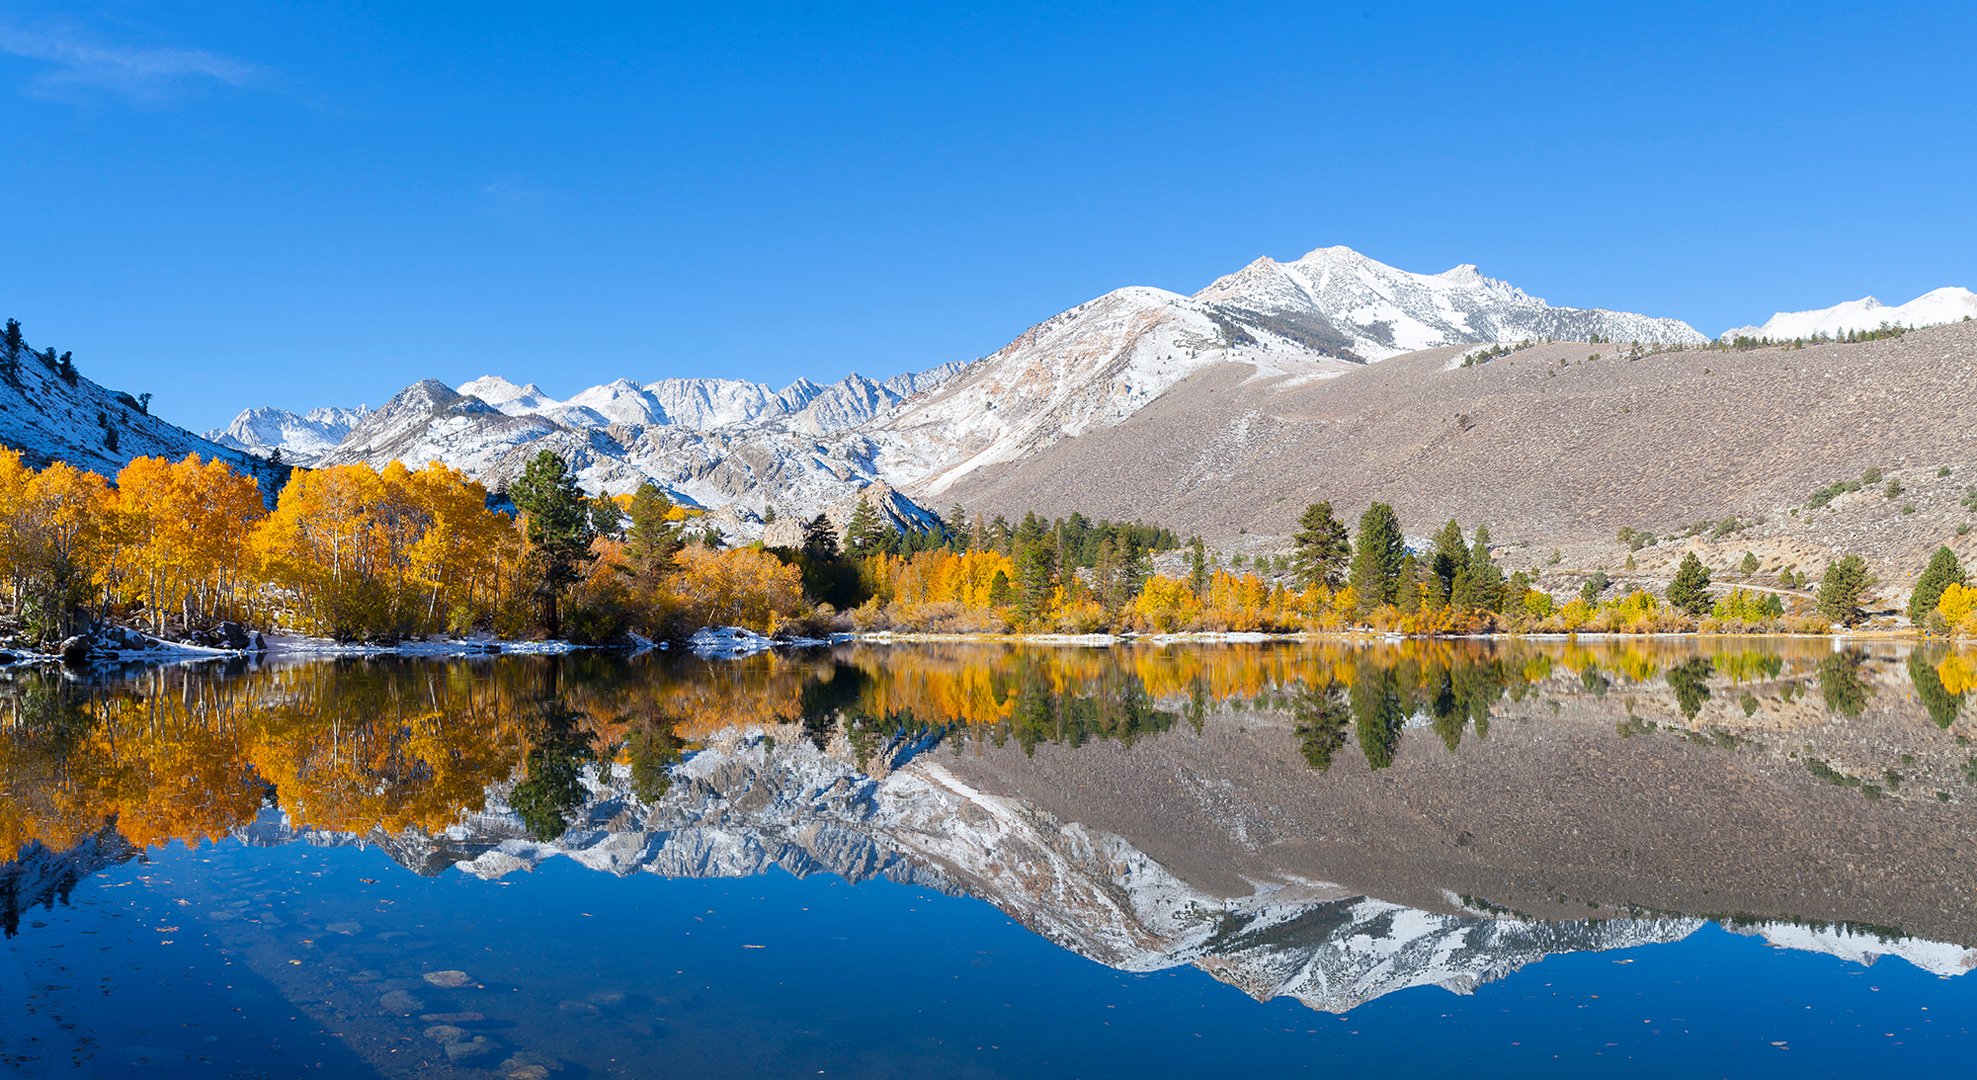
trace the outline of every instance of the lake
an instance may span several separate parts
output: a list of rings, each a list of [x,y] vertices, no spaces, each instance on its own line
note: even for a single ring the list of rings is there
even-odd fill
[[[0,672],[0,974],[0,1061],[18,1076],[604,1076],[1157,1077],[1227,1073],[1512,1076],[1962,1075],[1977,1048],[1977,702],[1967,701],[1977,658],[1889,642],[1665,640],[1057,647],[985,644],[851,645],[714,662],[658,655],[204,664],[69,677],[41,670]]]

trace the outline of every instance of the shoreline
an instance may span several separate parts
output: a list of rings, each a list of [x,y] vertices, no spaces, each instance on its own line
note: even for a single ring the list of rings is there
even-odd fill
[[[739,659],[765,652],[859,644],[875,646],[946,644],[1111,648],[1123,646],[1238,645],[1337,643],[1357,646],[1442,641],[1510,642],[1745,641],[1831,642],[1836,649],[1848,643],[1943,644],[1953,648],[1964,640],[1931,638],[1905,628],[1822,634],[1777,632],[1713,633],[1674,631],[1633,634],[1606,631],[1429,635],[1409,635],[1371,631],[1192,631],[1163,634],[932,632],[877,631],[832,633],[826,637],[773,637],[739,627],[706,627],[677,644],[636,637],[624,645],[590,645],[546,639],[455,638],[416,640],[386,645],[267,633],[262,650],[216,648],[151,638],[147,648],[93,655],[79,669],[133,665],[174,665],[234,659],[279,662],[356,658],[472,659],[504,656],[558,656],[586,652],[634,655],[659,651],[711,660]],[[61,654],[0,649],[0,671],[30,667],[67,665]]]

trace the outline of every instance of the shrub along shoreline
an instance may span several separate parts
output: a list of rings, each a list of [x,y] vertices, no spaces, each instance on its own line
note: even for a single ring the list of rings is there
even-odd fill
[[[1662,594],[1616,588],[1600,574],[1564,600],[1535,587],[1535,574],[1500,569],[1483,526],[1468,534],[1451,519],[1422,552],[1408,548],[1392,507],[1373,503],[1351,535],[1326,502],[1306,509],[1288,555],[1252,569],[1146,523],[1043,518],[967,520],[959,507],[927,528],[898,528],[861,501],[842,533],[821,515],[807,522],[799,547],[728,546],[650,482],[626,497],[588,497],[562,459],[544,450],[506,492],[495,494],[446,465],[292,469],[270,507],[254,480],[217,461],[136,458],[112,480],[59,463],[34,471],[10,450],[0,450],[0,646],[33,653],[99,624],[124,623],[166,640],[196,640],[217,625],[247,626],[382,648],[431,638],[506,643],[538,638],[595,646],[684,640],[698,628],[734,626],[775,637],[818,638],[828,634],[975,635],[1018,640],[1053,635],[1477,636],[1826,634],[1859,626],[1872,582],[1857,555],[1834,561],[1813,598],[1735,587],[1720,591],[1692,552]],[[1977,593],[1947,547],[1921,576],[1908,608],[1917,627],[1940,635],[1977,634]],[[1181,573],[1155,573],[1155,553]]]

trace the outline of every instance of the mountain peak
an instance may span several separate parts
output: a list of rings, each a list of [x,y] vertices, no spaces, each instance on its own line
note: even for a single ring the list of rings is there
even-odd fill
[[[1767,338],[1781,341],[1822,336],[1839,336],[1851,331],[1877,330],[1884,325],[1920,328],[1977,318],[1977,295],[1966,288],[1952,286],[1931,290],[1904,304],[1887,306],[1871,295],[1819,309],[1776,313],[1762,325],[1738,327],[1725,331],[1722,337],[1726,339],[1738,337]]]

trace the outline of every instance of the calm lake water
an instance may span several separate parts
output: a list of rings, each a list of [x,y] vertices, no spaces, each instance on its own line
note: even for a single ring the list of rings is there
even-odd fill
[[[1977,1047],[1977,704],[1963,698],[1977,659],[1887,645],[1721,641],[1141,647],[855,646],[721,662],[658,657],[509,658],[161,668],[83,682],[37,671],[0,674],[0,893],[0,1067],[21,1076],[1198,1076],[1222,1073],[1537,1076],[1965,1075]]]

